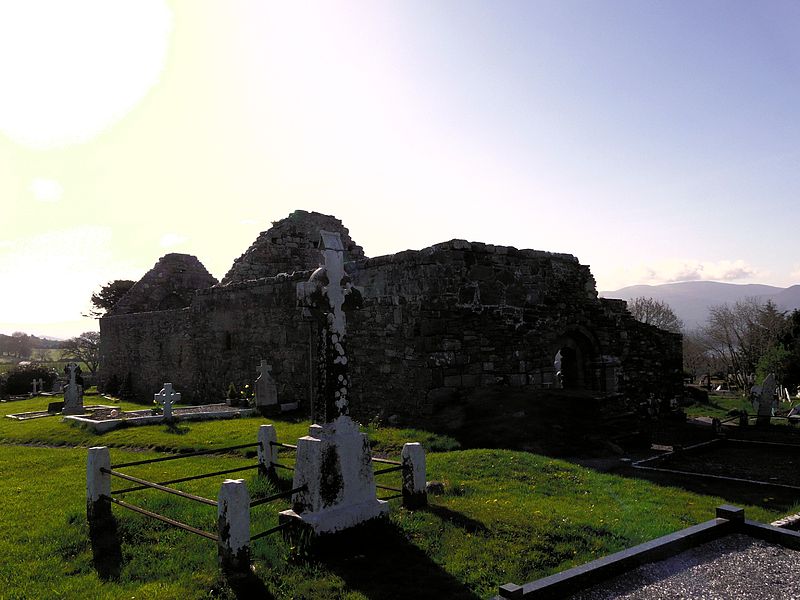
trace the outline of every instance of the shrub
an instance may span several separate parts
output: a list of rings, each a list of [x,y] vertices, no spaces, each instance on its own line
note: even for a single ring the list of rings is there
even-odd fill
[[[124,400],[134,400],[134,395],[132,385],[130,372],[128,372],[120,385],[118,392],[118,397]]]
[[[117,396],[119,392],[121,384],[119,378],[116,374],[112,374],[112,376],[105,382],[102,392],[112,396]]]
[[[33,365],[25,365],[16,367],[9,371],[5,379],[5,388],[4,393],[10,395],[18,395],[27,393],[32,391],[32,380],[37,379],[42,379],[44,383],[45,389],[50,389],[57,376],[53,370],[41,366]]]

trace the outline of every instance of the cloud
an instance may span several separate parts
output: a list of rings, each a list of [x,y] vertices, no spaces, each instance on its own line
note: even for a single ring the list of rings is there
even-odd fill
[[[702,261],[693,259],[679,260],[664,261],[655,265],[640,267],[641,280],[656,283],[670,283],[674,282],[706,280],[715,281],[733,281],[753,278],[759,274],[757,270],[743,260]]]
[[[163,235],[160,240],[160,245],[163,247],[172,247],[180,245],[187,241],[186,237],[176,233],[171,232]]]
[[[63,189],[61,185],[57,180],[41,178],[36,178],[31,182],[30,189],[35,198],[42,202],[54,203],[60,201],[63,194]]]

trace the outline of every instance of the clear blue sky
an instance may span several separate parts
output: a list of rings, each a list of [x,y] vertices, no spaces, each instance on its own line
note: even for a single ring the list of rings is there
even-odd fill
[[[800,179],[800,3],[727,1],[327,2],[104,0],[33,0],[0,4],[0,326],[0,333],[18,330],[65,336],[97,326],[79,317],[93,291],[112,278],[138,278],[170,250],[197,255],[218,279],[268,224],[299,208],[338,215],[370,256],[425,246],[454,237],[574,254],[594,272],[600,290],[631,284],[703,279],[788,286],[800,282],[795,213]]]

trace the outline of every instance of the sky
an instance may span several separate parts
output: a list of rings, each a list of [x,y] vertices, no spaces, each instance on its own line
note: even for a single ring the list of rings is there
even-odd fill
[[[338,216],[369,257],[420,248],[453,238],[573,254],[591,267],[599,290],[697,279],[789,286],[800,282],[800,255],[795,252],[800,161],[800,4],[794,1],[488,0],[403,0],[318,2],[253,0],[0,0],[0,331],[66,337],[97,328],[97,321],[84,317],[92,293],[114,279],[139,279],[165,253],[195,254],[218,280],[269,224],[300,208]]]

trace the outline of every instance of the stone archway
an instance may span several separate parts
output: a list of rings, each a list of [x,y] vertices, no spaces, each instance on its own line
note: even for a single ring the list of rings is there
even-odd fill
[[[552,348],[553,367],[556,374],[556,387],[567,390],[580,390],[603,391],[605,386],[605,379],[599,368],[603,363],[599,347],[593,335],[584,328],[571,328],[563,333],[555,342]]]

